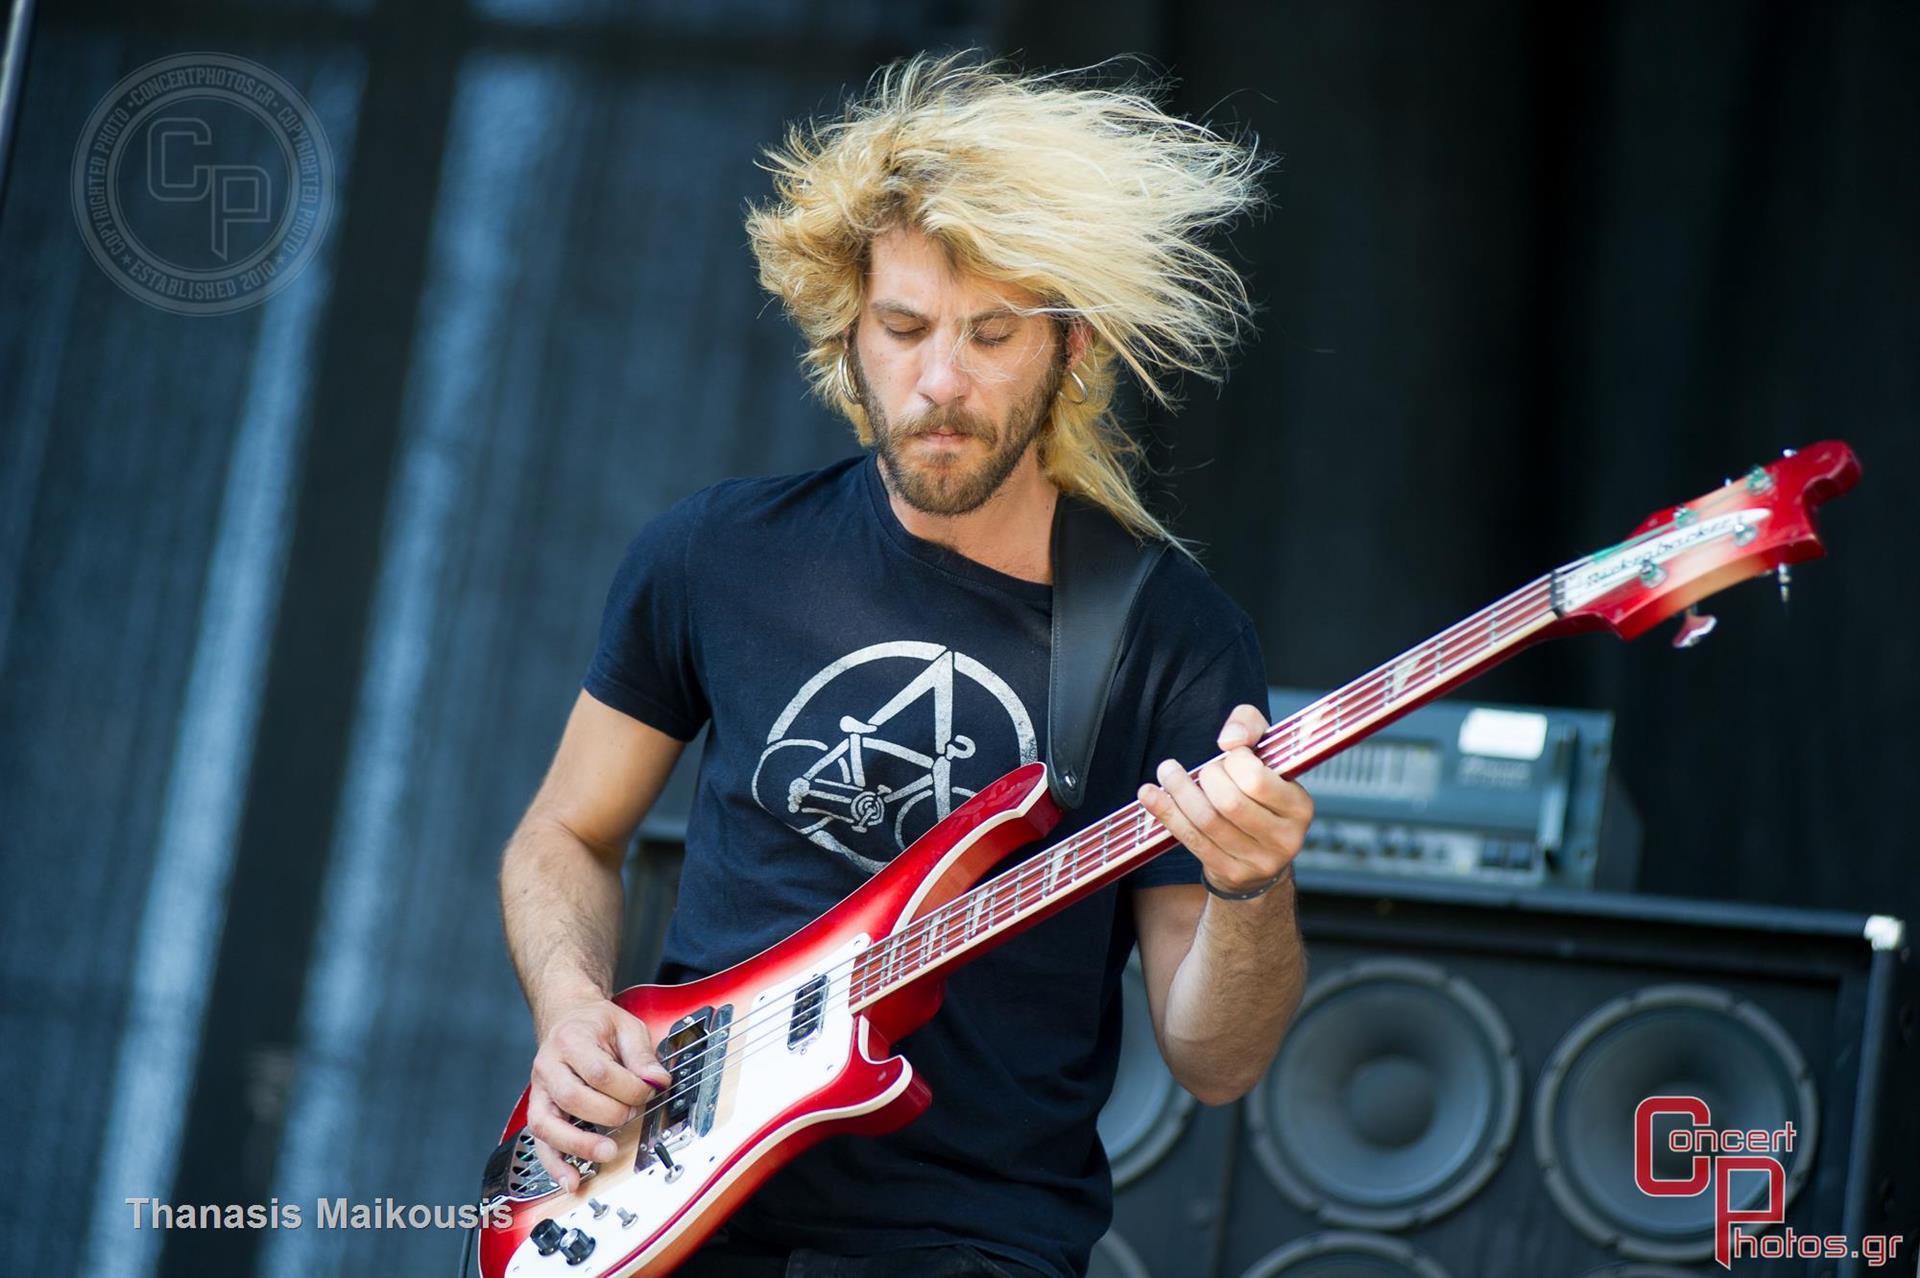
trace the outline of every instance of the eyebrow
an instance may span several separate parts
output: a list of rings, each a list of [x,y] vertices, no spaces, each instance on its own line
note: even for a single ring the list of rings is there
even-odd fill
[[[927,323],[929,318],[901,302],[893,300],[880,300],[871,304],[871,310],[880,315],[891,315]],[[972,326],[1003,318],[1016,320],[1023,317],[1019,310],[1006,304],[979,312],[968,318],[965,324]]]

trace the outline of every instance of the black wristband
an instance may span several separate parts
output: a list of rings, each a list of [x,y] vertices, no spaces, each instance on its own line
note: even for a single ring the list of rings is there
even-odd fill
[[[1245,901],[1255,899],[1265,894],[1290,875],[1293,867],[1290,861],[1282,870],[1264,883],[1252,889],[1240,892],[1230,892],[1215,888],[1202,869],[1202,882],[1208,892],[1219,899],[1231,901]]]

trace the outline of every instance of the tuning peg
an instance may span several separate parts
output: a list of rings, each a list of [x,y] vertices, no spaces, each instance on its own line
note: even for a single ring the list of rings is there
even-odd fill
[[[1672,640],[1672,646],[1677,649],[1695,646],[1709,635],[1717,624],[1715,616],[1699,613],[1696,607],[1688,607]]]
[[[1775,574],[1778,582],[1780,598],[1784,608],[1788,603],[1791,578],[1789,566],[1785,564],[1781,564],[1776,567]]]

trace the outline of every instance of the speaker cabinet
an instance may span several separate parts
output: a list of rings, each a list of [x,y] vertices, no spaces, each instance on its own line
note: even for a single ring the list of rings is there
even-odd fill
[[[1129,993],[1127,1055],[1101,1128],[1116,1168],[1116,1225],[1092,1265],[1101,1278],[1656,1278],[1726,1272],[1712,1262],[1713,1194],[1652,1197],[1638,1189],[1633,1168],[1635,1108],[1651,1095],[1695,1096],[1709,1106],[1710,1128],[1793,1132],[1791,1151],[1781,1150],[1786,1221],[1755,1233],[1760,1255],[1733,1261],[1735,1274],[1835,1278],[1872,1272],[1863,1256],[1769,1256],[1790,1237],[1905,1235],[1886,1272],[1911,1272],[1920,1229],[1914,976],[1894,919],[1593,893],[1527,892],[1301,873],[1301,918],[1309,955],[1309,989],[1278,1057],[1260,1085],[1233,1107],[1197,1107],[1164,1076],[1139,994]],[[1663,1148],[1668,1132],[1692,1122],[1670,1115],[1652,1119],[1654,1175],[1685,1179],[1691,1158]],[[1765,1206],[1766,1177],[1738,1171],[1728,1183],[1735,1208]]]
[[[1217,1262],[1224,1204],[1228,1196],[1238,1118],[1233,1107],[1202,1107],[1169,1075],[1153,1034],[1145,986],[1136,953],[1123,974],[1123,1042],[1114,1087],[1099,1120],[1099,1132],[1110,1162],[1114,1185],[1115,1225],[1094,1250],[1088,1278],[1155,1278],[1159,1275],[1210,1273]]]

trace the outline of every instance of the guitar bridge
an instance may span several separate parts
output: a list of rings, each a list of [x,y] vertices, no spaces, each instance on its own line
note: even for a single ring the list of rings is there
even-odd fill
[[[665,1171],[668,1181],[677,1180],[683,1171],[671,1152],[707,1133],[713,1124],[729,1047],[733,1006],[728,1004],[717,1007],[704,1007],[676,1022],[656,1046],[658,1057],[673,1078],[667,1090],[648,1104],[634,1163],[636,1172],[645,1169],[650,1162],[657,1162]]]

